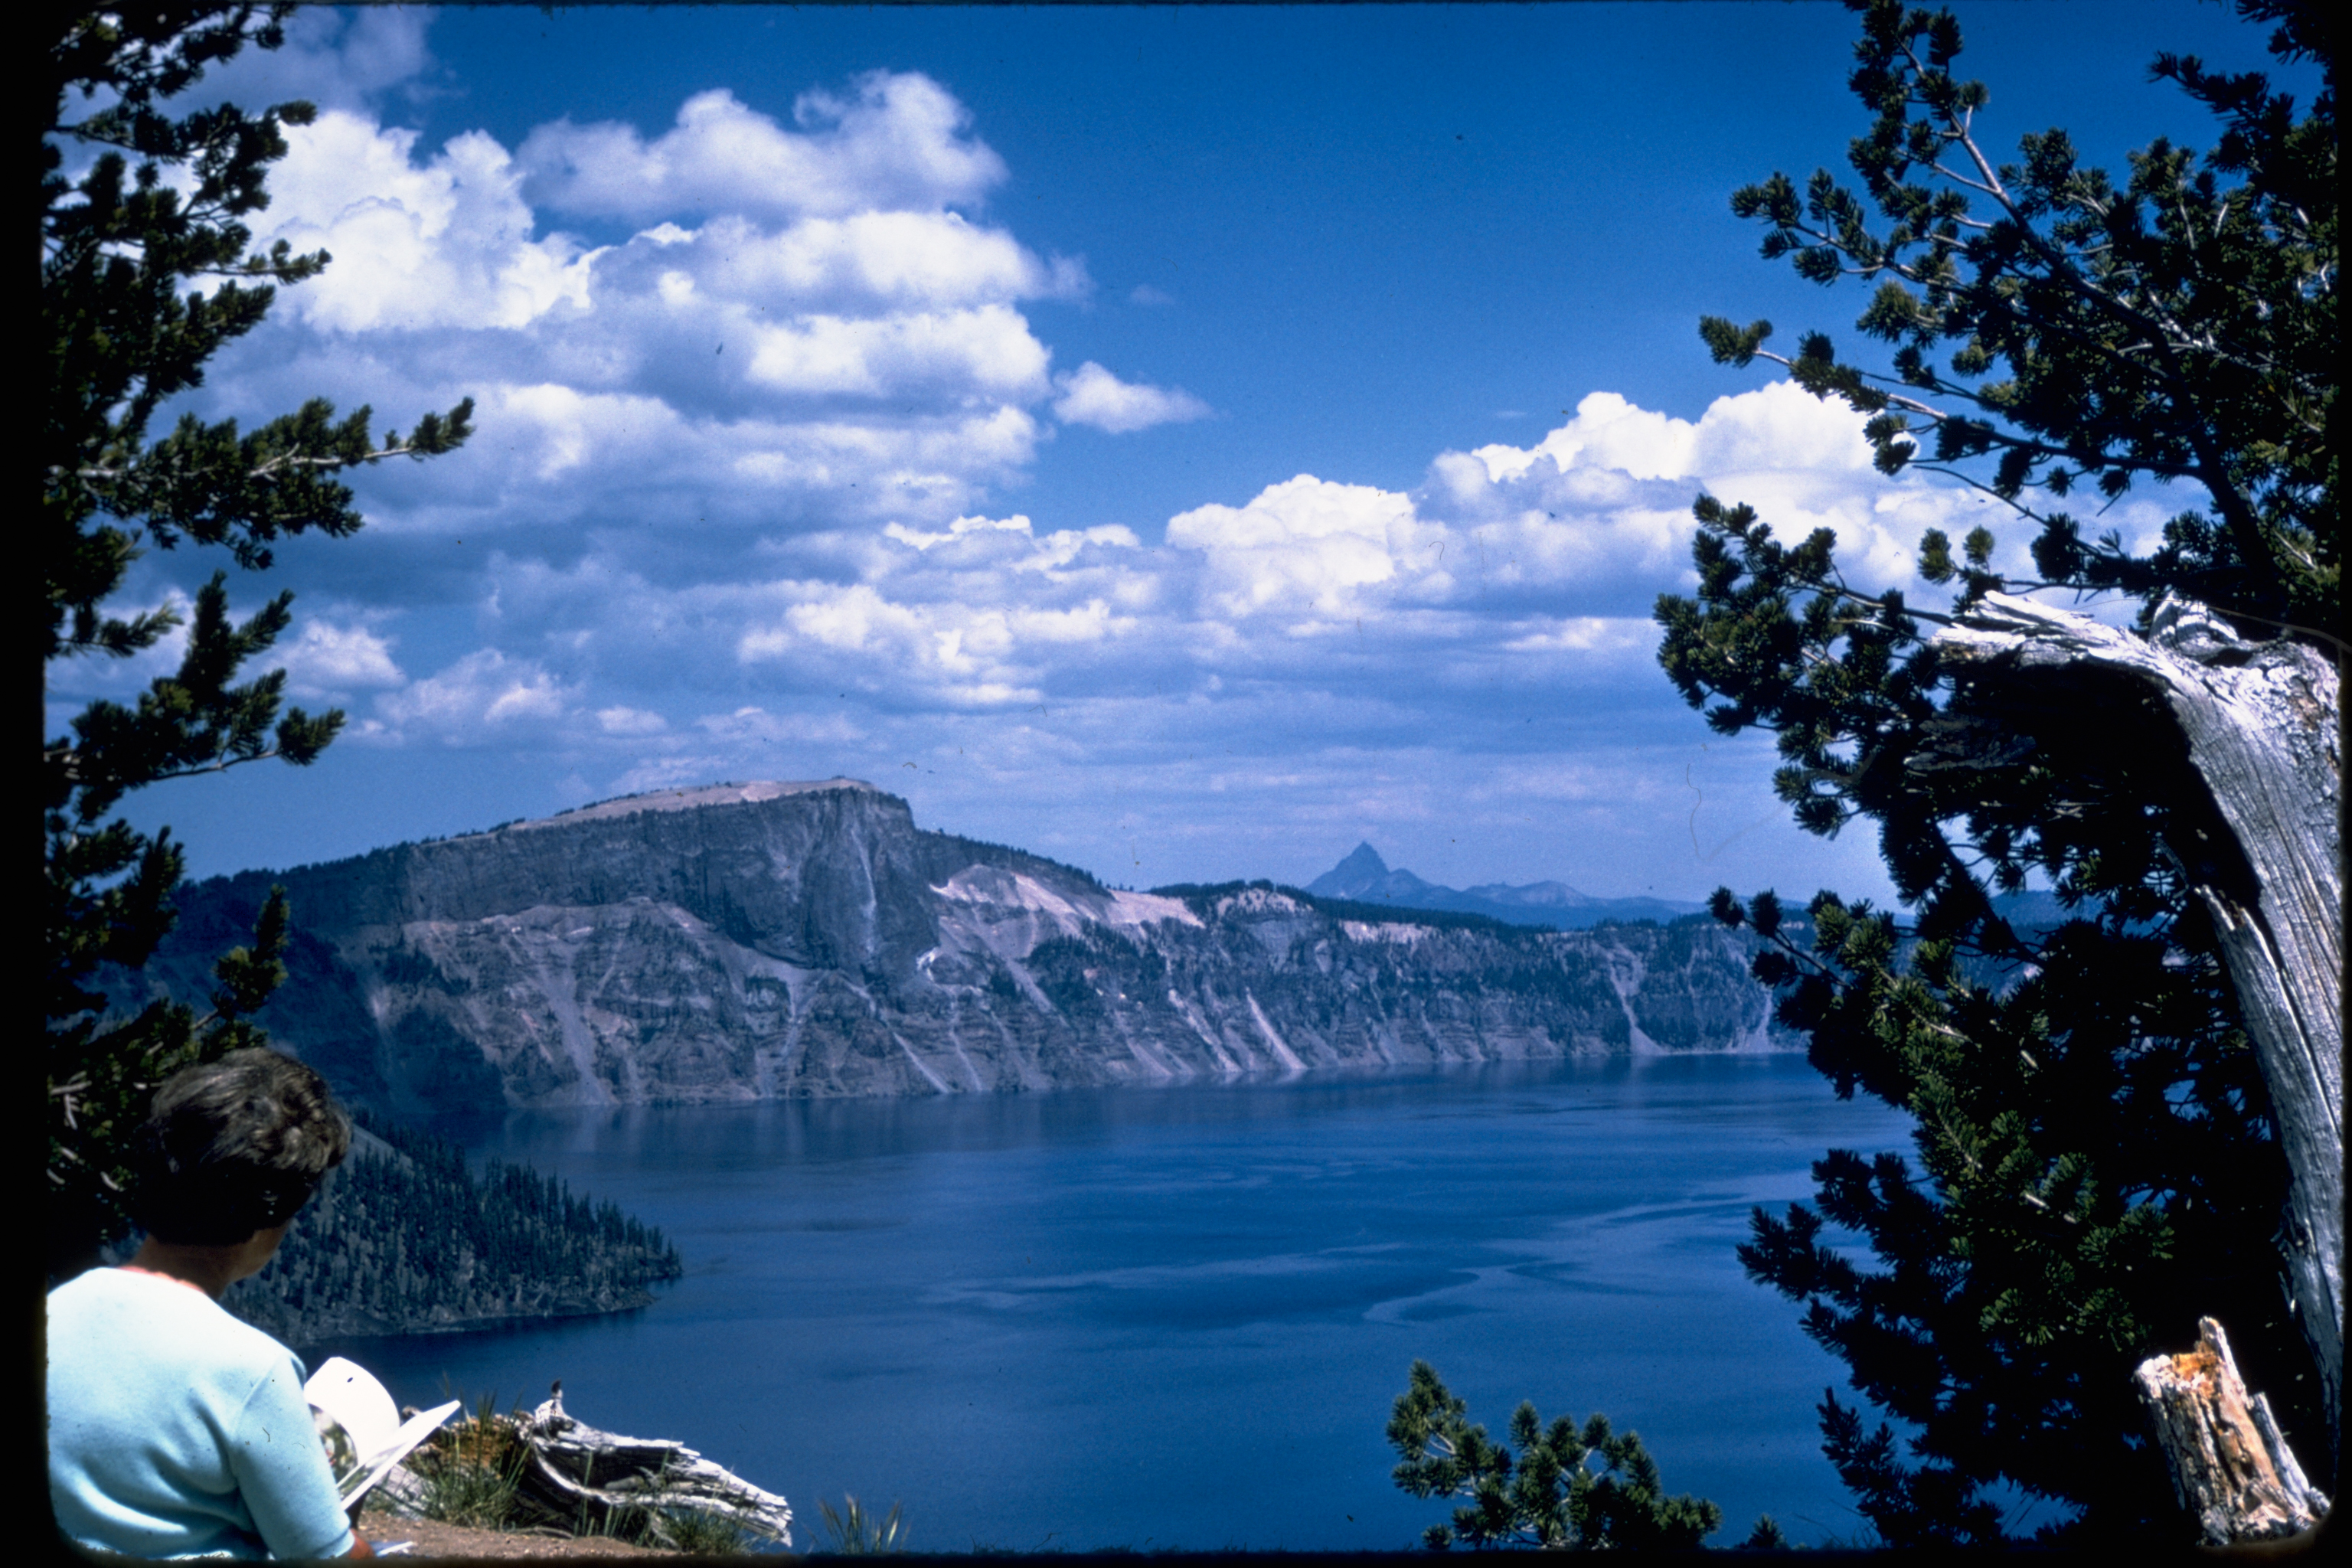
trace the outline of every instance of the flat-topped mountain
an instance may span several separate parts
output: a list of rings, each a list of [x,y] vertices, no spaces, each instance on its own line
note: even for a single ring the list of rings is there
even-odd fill
[[[182,889],[180,926],[144,972],[115,974],[112,995],[128,1007],[160,987],[193,1001],[208,993],[210,959],[244,939],[273,881],[288,887],[296,928],[284,985],[260,1020],[352,1097],[392,1110],[979,1091],[1184,1080],[1252,1072],[1557,1057],[1570,1054],[1781,1047],[1741,939],[1705,920],[1575,931],[1517,929],[1461,913],[1402,913],[1258,884],[1132,893],[1024,851],[917,828],[907,802],[858,781],[756,783],[637,795],[470,836],[394,847],[334,863],[241,874]]]
[[[1391,868],[1370,843],[1361,843],[1332,869],[1307,885],[1307,893],[1400,908],[1478,913],[1512,924],[1578,930],[1607,923],[1643,921],[1670,921],[1705,911],[1704,904],[1644,897],[1596,899],[1558,880],[1521,885],[1496,883],[1459,889],[1428,882],[1408,870]]]

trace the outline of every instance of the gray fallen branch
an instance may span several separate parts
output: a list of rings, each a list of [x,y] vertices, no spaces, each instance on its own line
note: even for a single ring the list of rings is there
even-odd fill
[[[589,1426],[563,1411],[559,1381],[547,1401],[516,1421],[516,1434],[529,1447],[530,1458],[520,1478],[520,1489],[557,1517],[603,1528],[616,1516],[640,1512],[701,1512],[722,1515],[789,1548],[792,1513],[785,1498],[759,1489],[677,1441],[625,1436]]]
[[[430,1497],[428,1484],[405,1462],[394,1466],[369,1495],[369,1507],[402,1518],[425,1518]]]
[[[2217,1546],[2283,1537],[2315,1528],[2329,1510],[2329,1500],[2311,1487],[2263,1395],[2247,1392],[2221,1324],[2209,1318],[2200,1320],[2200,1342],[2190,1352],[2148,1358],[2137,1369],[2133,1378],[2167,1461],[2179,1504],[2198,1523],[2203,1545]]]
[[[2337,664],[2310,647],[2286,639],[2247,642],[2205,606],[2168,596],[2158,606],[2146,638],[2032,600],[1994,592],[1934,641],[1945,663],[1996,708],[2011,698],[2023,710],[2111,700],[2118,679],[2160,697],[2178,736],[2150,735],[2147,756],[2152,769],[2179,751],[2234,845],[2173,847],[2220,932],[2222,953],[2266,1082],[2293,1180],[2280,1244],[2294,1309],[2323,1379],[2331,1459],[2340,1440],[2345,1313],[2342,1274],[2344,1224],[2341,776],[2344,719]]]

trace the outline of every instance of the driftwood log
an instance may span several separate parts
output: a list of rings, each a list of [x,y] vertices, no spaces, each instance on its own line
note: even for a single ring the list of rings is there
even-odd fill
[[[2215,1546],[2280,1538],[2315,1528],[2329,1510],[2329,1500],[2310,1486],[2263,1394],[2247,1393],[2221,1326],[2210,1318],[2200,1320],[2197,1348],[2182,1354],[2152,1356],[2138,1367],[2133,1378],[2165,1456],[2179,1504],[2198,1523],[2203,1545]]]
[[[2344,721],[2336,661],[2291,639],[2248,642],[2205,607],[2168,596],[2158,607],[2145,638],[2025,598],[1994,592],[1934,642],[1978,703],[2042,710],[2112,699],[2118,680],[2158,698],[2178,735],[2149,737],[2149,766],[2183,753],[2191,777],[2166,786],[2203,790],[2228,843],[2172,846],[2178,861],[2216,924],[2227,969],[2265,1079],[2293,1180],[2279,1239],[2291,1300],[2322,1379],[2331,1465],[2340,1453],[2344,1321],[2342,1253],[2344,1241],[2342,758]]]
[[[594,1528],[607,1525],[614,1517],[639,1513],[704,1512],[724,1516],[789,1548],[792,1513],[785,1499],[751,1484],[677,1441],[630,1437],[591,1427],[564,1412],[559,1381],[547,1400],[516,1421],[516,1435],[530,1450],[518,1484],[524,1493],[556,1518]]]

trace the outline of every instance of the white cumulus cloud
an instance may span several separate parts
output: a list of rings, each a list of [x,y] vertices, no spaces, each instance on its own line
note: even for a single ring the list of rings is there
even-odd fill
[[[922,691],[928,700],[954,710],[1037,702],[1041,666],[1087,651],[1132,628],[1134,623],[1098,599],[1065,608],[1018,605],[1009,607],[928,600],[909,603],[893,599],[870,584],[834,584],[810,583],[777,584],[777,593],[794,600],[776,621],[747,630],[738,644],[737,656],[746,666],[776,660],[812,661],[860,686],[872,686],[877,675]]]
[[[803,94],[790,130],[720,91],[690,99],[667,133],[648,140],[625,126],[541,126],[516,154],[478,130],[431,150],[362,109],[332,110],[291,132],[261,238],[333,253],[325,273],[295,288],[251,352],[267,357],[226,385],[243,401],[268,399],[275,384],[379,405],[475,397],[477,442],[408,489],[443,493],[454,531],[493,532],[596,518],[632,498],[643,518],[689,512],[698,525],[808,531],[894,521],[936,528],[1024,475],[1036,456],[1044,405],[1056,395],[1051,353],[1022,310],[1024,300],[1081,298],[1092,288],[1080,259],[1038,255],[1008,232],[943,205],[975,199],[1004,174],[1001,159],[971,134],[967,111],[929,78],[882,73],[858,78],[847,92]],[[1091,365],[1074,410],[1123,428],[1192,413],[1185,395],[1125,385]],[[592,247],[547,221],[559,209],[654,220],[621,244]]]
[[[536,661],[510,658],[495,647],[485,647],[439,671],[376,699],[377,720],[361,728],[361,737],[378,740],[433,740],[454,745],[506,740],[519,732],[542,730],[565,715],[577,693],[565,688]]]
[[[246,48],[225,63],[211,66],[188,99],[193,103],[234,102],[249,107],[301,99],[323,109],[363,109],[395,89],[420,95],[434,89],[420,79],[435,63],[426,41],[431,12],[423,7],[370,5],[352,9],[307,5],[296,8],[285,23],[285,42],[278,50]]]
[[[940,385],[999,399],[1028,400],[1039,395],[1045,384],[1047,353],[1018,312],[1000,304],[969,310],[899,314],[876,320],[818,316],[752,331],[748,377],[761,387],[788,394],[888,396],[919,386]]]
[[[771,232],[740,213],[722,216],[690,232],[669,225],[643,237],[657,245],[660,267],[687,271],[710,294],[766,308],[802,310],[861,303],[932,308],[982,305],[1084,292],[1084,270],[1074,261],[1045,261],[1003,230],[974,224],[958,212],[869,209],[840,217],[807,217]]]
[[[1782,538],[1798,539],[1818,526],[1836,533],[1842,563],[1860,576],[1917,586],[1911,550],[1922,527],[1947,523],[1968,505],[1960,492],[1909,480],[1892,488],[1872,467],[1861,416],[1783,382],[1715,400],[1696,422],[1639,408],[1612,392],[1582,398],[1570,420],[1527,448],[1496,445],[1439,455],[1415,500],[1423,514],[1449,526],[1451,561],[1473,563],[1487,589],[1547,585],[1646,595],[1663,581],[1686,578],[1693,498],[1703,490],[1727,501],[1753,503]]]
[[[876,71],[859,78],[848,96],[814,89],[798,97],[791,132],[720,88],[688,99],[670,131],[650,142],[625,123],[559,121],[534,130],[520,152],[534,200],[565,212],[651,222],[691,213],[731,212],[769,218],[844,215],[868,208],[935,208],[973,203],[1007,176],[1002,158],[969,133],[970,111],[928,76]]]
[[[631,736],[660,733],[667,728],[667,721],[658,713],[621,705],[598,710],[595,716],[600,728],[606,735]]]
[[[1304,474],[1267,488],[1243,507],[1209,504],[1171,518],[1165,537],[1171,545],[1202,551],[1208,560],[1207,597],[1220,614],[1237,616],[1272,608],[1340,612],[1356,589],[1396,576],[1399,549],[1410,549],[1415,516],[1411,498],[1367,486],[1335,483]]]
[[[310,126],[288,128],[289,154],[271,174],[273,234],[303,251],[327,249],[334,258],[322,274],[286,292],[286,309],[315,327],[348,333],[389,328],[514,328],[534,321],[560,303],[587,304],[590,263],[576,243],[562,235],[533,238],[533,215],[520,195],[520,178],[505,149],[483,132],[461,133],[422,165],[415,158],[416,135],[345,110],[328,110]]]
[[[408,679],[392,658],[390,640],[360,625],[341,626],[316,618],[305,621],[295,640],[274,650],[272,656],[289,672],[288,689],[294,696],[307,698],[336,698],[358,689],[377,689],[400,686]]]
[[[1055,379],[1061,395],[1053,405],[1055,414],[1066,424],[1088,426],[1116,434],[1130,433],[1163,424],[1206,418],[1213,411],[1206,404],[1188,392],[1123,382],[1100,364],[1088,360],[1077,371]]]

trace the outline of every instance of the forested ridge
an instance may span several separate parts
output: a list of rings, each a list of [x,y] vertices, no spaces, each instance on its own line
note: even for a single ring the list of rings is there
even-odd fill
[[[362,1138],[297,1218],[269,1268],[230,1289],[223,1303],[239,1316],[289,1343],[309,1344],[332,1335],[448,1331],[505,1320],[605,1312],[647,1304],[651,1285],[680,1277],[679,1255],[657,1229],[623,1214],[614,1205],[574,1194],[561,1179],[492,1160],[478,1176],[468,1169],[462,1151],[436,1137],[362,1116]]]

